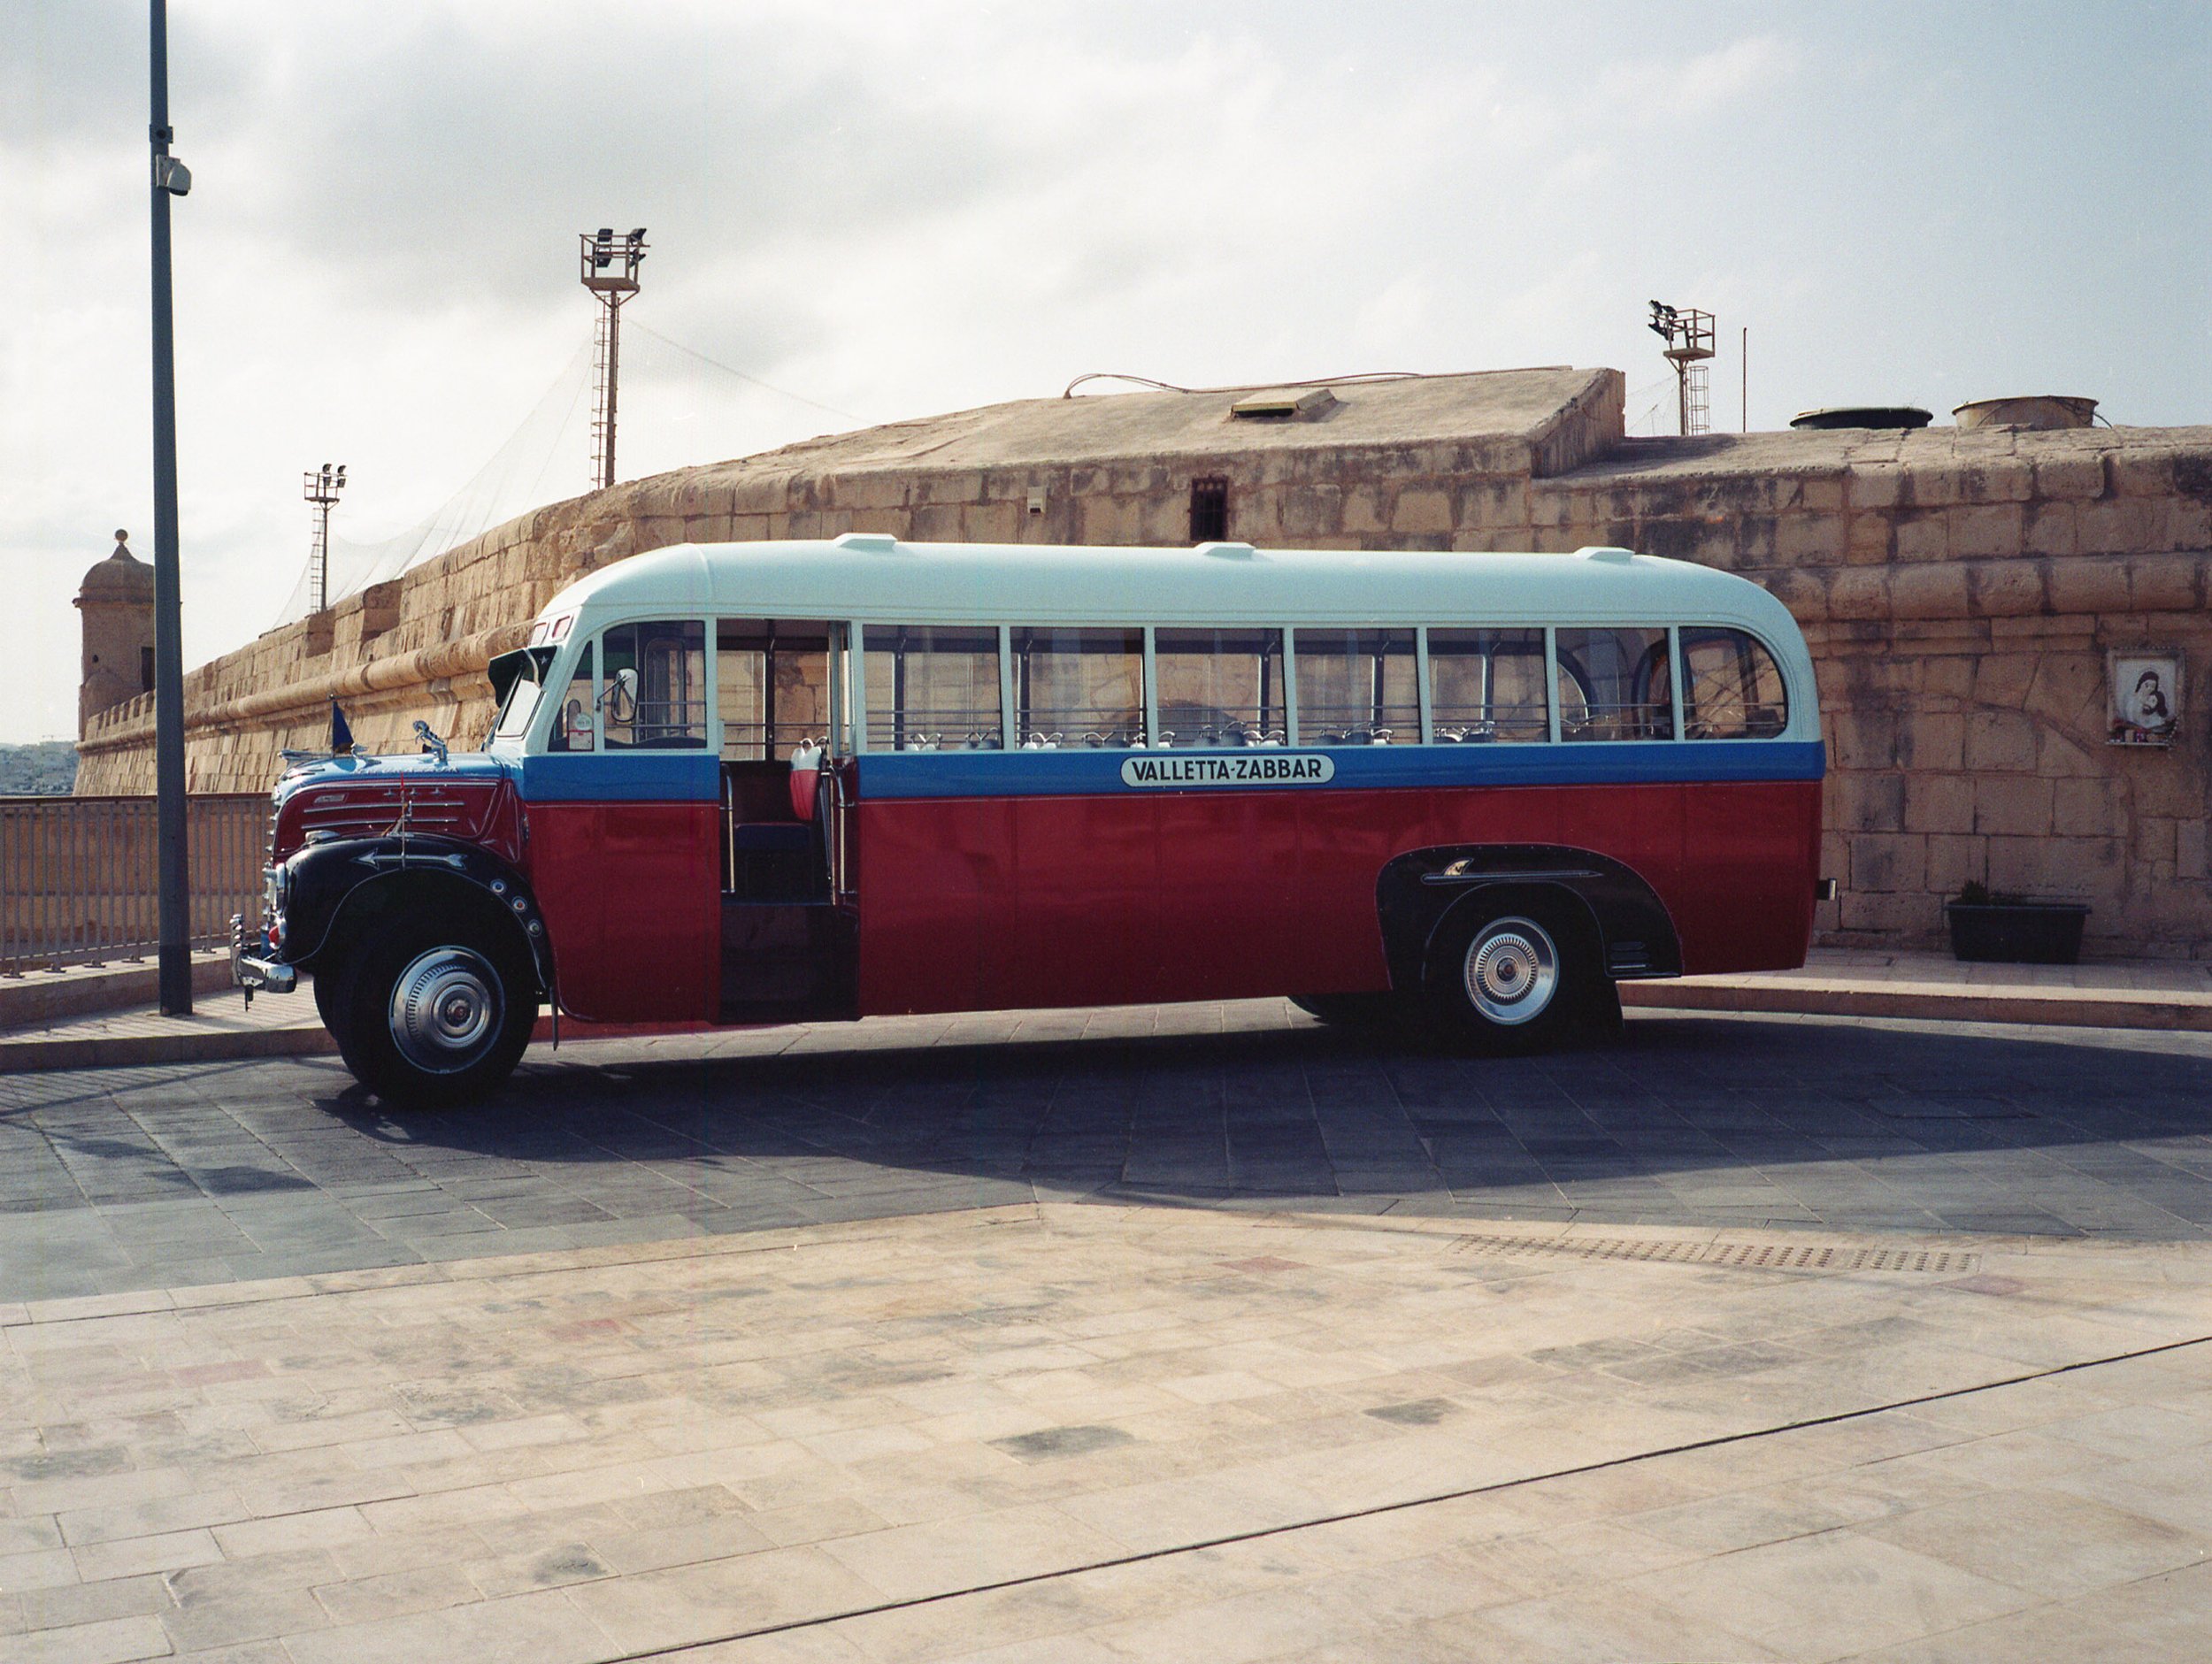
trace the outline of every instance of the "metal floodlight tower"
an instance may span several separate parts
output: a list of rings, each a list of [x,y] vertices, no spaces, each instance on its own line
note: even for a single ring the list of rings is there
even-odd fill
[[[616,420],[618,373],[618,314],[621,305],[639,291],[638,272],[647,249],[645,227],[640,226],[619,239],[611,227],[580,234],[580,280],[599,300],[602,309],[594,341],[595,414],[592,430],[594,486],[603,489],[615,481]]]
[[[189,192],[189,170],[168,151],[173,136],[168,111],[165,0],[150,0],[150,136],[151,153],[151,341],[155,545],[155,700],[159,1009],[165,1016],[189,1016],[193,1009],[187,813],[187,778],[182,687],[170,199]]]
[[[346,465],[324,463],[318,471],[308,471],[303,477],[303,499],[315,507],[314,531],[311,554],[310,585],[310,612],[320,611],[329,604],[328,579],[328,532],[330,510],[346,484]]]
[[[1712,313],[1695,309],[1679,309],[1652,300],[1649,327],[1667,342],[1663,355],[1675,367],[1678,380],[1679,431],[1684,436],[1709,431],[1709,409],[1708,364],[1715,356],[1715,321]]]

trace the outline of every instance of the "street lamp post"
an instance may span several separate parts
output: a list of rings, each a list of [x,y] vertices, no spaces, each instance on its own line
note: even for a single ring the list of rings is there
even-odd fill
[[[155,700],[157,807],[158,1000],[163,1015],[190,1015],[192,1008],[182,679],[169,198],[188,194],[191,178],[185,165],[169,154],[165,0],[150,0],[151,194],[151,285],[155,576]]]

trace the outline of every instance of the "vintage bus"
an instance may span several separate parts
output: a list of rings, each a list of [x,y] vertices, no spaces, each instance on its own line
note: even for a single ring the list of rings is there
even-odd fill
[[[919,544],[858,533],[827,541],[670,548],[620,561],[569,587],[491,669],[499,713],[482,749],[393,756],[338,755],[294,766],[277,786],[265,917],[237,924],[236,975],[250,988],[292,990],[303,972],[350,1070],[395,1102],[455,1101],[485,1093],[514,1068],[545,1001],[555,1022],[750,1024],[919,1013],[1286,996],[1327,1021],[1410,1013],[1441,1034],[1480,1047],[1540,1047],[1617,1006],[1617,979],[1799,966],[1816,903],[1824,759],[1811,662],[1787,610],[1757,586],[1724,572],[1605,548],[1546,555]]]

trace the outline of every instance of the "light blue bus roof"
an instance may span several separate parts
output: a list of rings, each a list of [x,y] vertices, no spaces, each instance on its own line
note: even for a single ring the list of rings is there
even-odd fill
[[[1257,550],[1238,543],[1182,548],[906,542],[879,534],[849,533],[834,540],[680,545],[629,557],[585,577],[554,597],[541,617],[578,614],[577,632],[626,618],[687,615],[918,624],[1187,625],[1739,625],[1802,659],[1801,638],[1786,608],[1757,584],[1716,569],[1609,548],[1570,554],[1329,549]]]

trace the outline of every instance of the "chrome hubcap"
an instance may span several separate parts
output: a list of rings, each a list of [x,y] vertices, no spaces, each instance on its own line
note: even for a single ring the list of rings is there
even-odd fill
[[[449,946],[429,949],[410,962],[396,981],[390,1004],[389,1027],[396,1048],[414,1065],[430,1073],[456,1073],[472,1065],[489,1049],[500,1025],[502,1008],[497,976],[481,956],[468,948]]]
[[[1514,1026],[1533,1020],[1550,1005],[1559,985],[1559,957],[1552,939],[1541,927],[1527,918],[1513,917],[1492,921],[1479,932],[1467,950],[1463,976],[1468,997],[1479,1014],[1491,1023]]]

